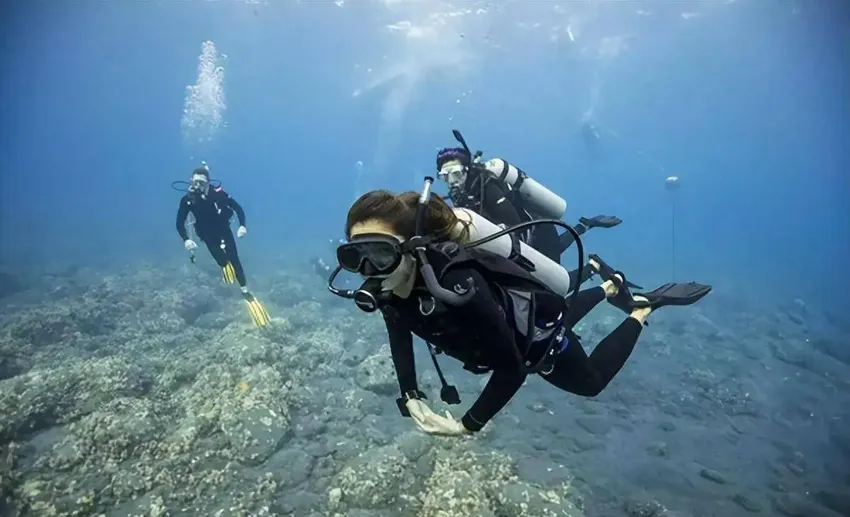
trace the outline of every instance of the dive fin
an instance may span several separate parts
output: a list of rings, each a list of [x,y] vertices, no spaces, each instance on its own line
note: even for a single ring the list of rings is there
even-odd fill
[[[590,218],[580,217],[579,222],[589,229],[598,227],[601,228],[612,228],[622,223],[622,220],[614,216],[608,216],[600,215]]]
[[[588,258],[599,264],[598,275],[605,281],[611,280],[618,288],[618,292],[616,296],[608,299],[609,303],[626,313],[631,313],[632,305],[634,301],[629,290],[630,284],[626,279],[625,274],[612,268],[606,263],[596,254],[591,254]]]
[[[625,283],[628,288],[633,289],[643,289],[643,287],[627,280],[626,279]]]
[[[598,273],[590,264],[586,264],[581,270],[580,283],[584,283],[594,277]],[[625,282],[626,286],[631,289],[643,289],[643,287],[627,280]],[[579,280],[572,270],[570,273],[570,283],[572,284],[579,281]]]
[[[270,324],[270,317],[264,306],[255,296],[250,293],[243,293],[250,314],[254,323],[258,327],[263,327]]]
[[[711,286],[694,282],[682,283],[667,283],[652,291],[644,293],[630,293],[628,281],[622,282],[614,275],[620,275],[625,279],[624,275],[609,266],[596,255],[588,256],[600,265],[599,274],[603,280],[612,280],[619,288],[619,293],[608,301],[623,312],[630,313],[634,308],[648,307],[654,310],[666,306],[685,306],[694,304],[713,290]],[[643,297],[648,300],[635,300],[634,295]]]
[[[222,267],[222,276],[225,283],[232,284],[236,283],[236,275],[235,270],[232,263],[228,262]]]
[[[656,289],[650,292],[644,293],[634,293],[634,295],[645,297],[648,301],[638,300],[632,300],[632,307],[649,307],[654,310],[666,306],[685,306],[694,304],[708,294],[712,290],[712,286],[691,282],[686,283],[667,283]]]

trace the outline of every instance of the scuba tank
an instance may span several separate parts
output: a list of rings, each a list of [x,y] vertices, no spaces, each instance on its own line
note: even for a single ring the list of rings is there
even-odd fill
[[[561,296],[565,297],[569,294],[570,286],[570,278],[567,270],[524,242],[510,238],[513,236],[504,234],[499,237],[485,242],[477,247],[483,250],[518,262],[523,268],[539,281]],[[454,212],[462,222],[470,223],[468,229],[471,241],[477,241],[490,237],[503,230],[483,216],[472,210],[461,208],[455,208]]]
[[[566,211],[567,205],[565,200],[532,178],[528,176],[520,169],[500,158],[494,158],[480,164],[480,170],[487,172],[493,177],[502,181],[519,194],[522,200],[522,207],[534,216],[546,218],[560,219]]]
[[[522,208],[534,216],[542,218],[560,219],[566,211],[567,202],[562,198],[529,176],[525,172],[504,160],[500,158],[495,158],[484,162],[480,161],[481,151],[477,151],[471,166],[507,184],[509,188],[517,192],[520,196],[522,203]],[[457,130],[453,130],[453,134],[456,140],[472,155],[461,133]]]

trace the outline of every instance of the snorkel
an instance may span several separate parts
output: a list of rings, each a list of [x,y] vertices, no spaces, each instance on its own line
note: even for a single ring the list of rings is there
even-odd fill
[[[461,133],[457,130],[453,129],[452,132],[454,137],[461,145],[471,157],[471,165],[475,164],[480,163],[483,152],[479,150],[473,154],[470,149]]]

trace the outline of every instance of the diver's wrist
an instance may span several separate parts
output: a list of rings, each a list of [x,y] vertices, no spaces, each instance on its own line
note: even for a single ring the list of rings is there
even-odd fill
[[[402,416],[409,417],[410,413],[407,407],[407,403],[411,400],[421,400],[426,398],[423,392],[417,389],[402,392],[402,396],[396,399],[397,405]]]
[[[478,422],[476,419],[471,416],[468,411],[461,419],[461,424],[467,434],[473,434],[479,431],[484,427],[485,423]]]

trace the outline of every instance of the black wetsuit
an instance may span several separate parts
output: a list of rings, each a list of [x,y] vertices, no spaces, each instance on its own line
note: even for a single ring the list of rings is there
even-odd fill
[[[512,310],[506,301],[500,286],[487,282],[479,269],[460,267],[447,271],[440,283],[449,290],[456,285],[465,285],[469,277],[475,282],[476,292],[471,302],[459,307],[449,307],[424,316],[420,304],[424,281],[419,276],[412,295],[405,299],[394,296],[383,310],[395,369],[402,394],[418,390],[414,360],[412,335],[415,334],[466,365],[492,370],[492,374],[480,396],[462,418],[463,426],[472,431],[479,430],[504,407],[522,385],[526,376],[520,369],[519,352],[529,357],[541,357],[547,341],[532,343],[530,350],[522,350],[526,343],[525,336],[513,326]],[[595,396],[604,389],[625,363],[633,349],[642,328],[638,321],[628,318],[615,330],[600,342],[589,357],[585,352],[577,336],[570,330],[563,341],[550,373],[543,375],[548,382],[566,391],[583,396]],[[580,292],[575,307],[565,313],[563,324],[569,330],[605,297],[601,286]],[[564,310],[564,299],[554,293],[538,294],[535,321],[550,321]],[[438,271],[443,266],[432,261]]]
[[[454,205],[460,208],[467,208],[480,214],[495,224],[503,224],[509,227],[533,219],[530,214],[516,205],[512,200],[516,193],[510,190],[500,181],[494,178],[486,178],[482,192],[480,183],[485,174],[469,171],[464,189],[465,195],[452,197]],[[556,226],[549,224],[541,224],[533,227],[530,231],[518,234],[522,240],[554,262],[560,264],[560,258],[563,252],[575,242],[571,233],[566,231],[559,236]],[[588,230],[582,223],[572,226],[580,236]],[[592,276],[592,270],[586,265],[582,275],[583,281]],[[571,285],[576,281],[577,273],[570,270]]]
[[[186,230],[186,222],[189,212],[193,214],[195,219],[194,228],[195,233],[200,240],[205,243],[212,256],[219,266],[223,268],[230,261],[235,271],[237,280],[240,286],[246,286],[246,279],[230,224],[231,216],[236,213],[240,226],[245,226],[246,222],[245,213],[241,206],[220,187],[209,189],[207,196],[191,192],[184,195],[181,199],[176,218],[176,228],[178,233],[183,241],[190,239]]]

